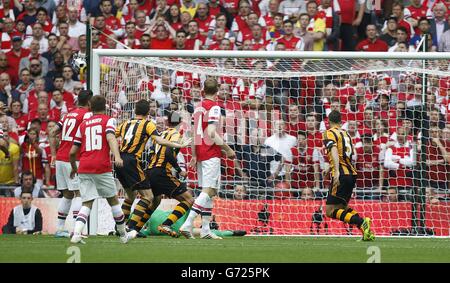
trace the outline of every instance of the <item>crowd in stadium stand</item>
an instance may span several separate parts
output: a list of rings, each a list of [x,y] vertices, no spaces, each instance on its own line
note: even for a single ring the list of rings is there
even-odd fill
[[[450,2],[435,0],[413,0],[409,3],[386,0],[376,1],[316,0],[94,0],[0,0],[0,184],[19,186],[14,193],[0,189],[0,195],[19,195],[22,190],[33,191],[33,197],[58,197],[59,192],[47,189],[56,186],[48,137],[49,130],[76,105],[77,95],[86,85],[81,63],[86,55],[86,20],[92,24],[92,47],[121,49],[243,50],[356,51],[417,52],[423,34],[429,34],[427,45],[429,52],[450,51]],[[394,78],[381,74],[374,78],[350,75],[319,82],[306,78],[295,81],[288,88],[283,80],[254,80],[247,78],[220,78],[220,99],[225,110],[243,109],[245,113],[255,110],[282,111],[280,119],[272,122],[266,137],[256,126],[249,136],[255,140],[242,145],[234,145],[238,155],[238,160],[224,160],[223,179],[235,181],[226,186],[234,198],[294,198],[311,199],[323,197],[323,189],[328,188],[327,162],[322,143],[322,133],[328,125],[327,114],[334,109],[342,111],[344,125],[354,139],[356,153],[355,158],[359,173],[357,198],[387,201],[411,201],[413,176],[425,181],[431,202],[449,198],[450,148],[450,77],[430,77],[426,90],[428,104],[422,105],[422,84],[415,74],[403,73]],[[165,126],[164,117],[168,110],[181,110],[191,113],[201,95],[201,79],[185,72],[168,74],[155,72],[149,87],[152,106],[150,115],[162,131]],[[421,136],[426,137],[426,171],[416,172],[417,156],[421,157]],[[240,62],[254,69],[269,67],[264,61]],[[284,71],[288,66],[277,60],[269,65],[273,70]],[[437,66],[443,71],[450,69],[447,61]],[[235,64],[235,60],[224,60],[221,64]],[[32,174],[32,185],[24,180]],[[189,160],[188,151],[184,151],[186,164]],[[189,91],[183,84],[189,81]],[[189,179],[196,179],[191,171]]]

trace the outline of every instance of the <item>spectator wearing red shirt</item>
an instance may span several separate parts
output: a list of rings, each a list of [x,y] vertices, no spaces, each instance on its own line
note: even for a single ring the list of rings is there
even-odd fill
[[[36,22],[37,14],[37,7],[35,1],[36,0],[30,0],[28,1],[24,1],[23,4],[24,11],[20,14],[17,16],[16,21],[18,20],[22,20],[25,24],[26,26],[31,25]]]
[[[232,24],[232,28],[231,28],[233,32],[237,33],[240,31],[248,29],[247,21],[246,20],[248,15],[252,12],[251,7],[251,6],[248,0],[242,0],[238,3],[239,7],[238,14],[236,15]],[[231,0],[235,3],[238,1],[235,0]],[[229,8],[226,5],[225,3],[225,8]]]
[[[0,51],[0,74],[5,73],[9,75],[10,80],[11,84],[13,87],[17,85],[18,81],[18,72],[16,71],[17,69],[11,66],[8,62],[8,60],[6,55],[4,52]]]
[[[269,0],[268,3],[268,8],[267,13],[262,14],[259,19],[258,23],[262,26],[270,28],[270,27],[274,26],[273,18],[279,11],[280,1],[278,0]]]
[[[166,14],[166,19],[174,30],[178,31],[179,30],[183,27],[183,25],[181,21],[181,15],[180,8],[176,5],[175,4],[170,6],[169,10]]]
[[[151,43],[150,44],[150,49],[173,49],[174,45],[173,40],[169,37],[167,28],[163,25],[157,25],[156,28],[156,37],[152,39]]]
[[[373,143],[377,148],[384,160],[384,152],[386,149],[387,145],[389,141],[388,122],[385,120],[376,119],[373,124],[374,126]]]
[[[28,49],[22,48],[22,44],[23,42],[21,37],[16,35],[12,39],[12,49],[8,52],[6,53],[8,64],[11,68],[15,70],[15,74],[19,72],[19,64],[21,59],[30,55],[30,50]]]
[[[429,183],[427,189],[427,193],[429,193],[433,202],[437,200],[433,195],[438,191],[446,193],[448,187],[448,183],[450,172],[450,158],[449,154],[450,146],[450,141],[441,139],[441,130],[437,127],[433,127],[429,130],[430,134],[430,137],[427,142],[426,149],[426,155],[427,157],[426,164],[428,167],[428,175]]]
[[[30,129],[25,136],[24,141],[21,145],[22,157],[22,171],[30,171],[36,179],[38,184],[43,185],[45,180],[45,185],[49,184],[50,178],[50,169],[46,153],[40,146],[39,136],[38,130]]]
[[[42,103],[38,105],[38,108],[36,112],[34,112],[30,113],[30,120],[32,124],[33,120],[37,119],[39,120],[41,125],[40,127],[39,136],[39,140],[43,142],[48,140],[47,139],[47,127],[49,120],[50,122],[49,115],[49,108],[47,104]]]
[[[113,5],[112,0],[101,0],[100,6],[99,7],[105,19],[105,27],[109,30],[113,32],[118,38],[122,37],[124,35],[124,31],[119,20],[112,12]]]
[[[136,26],[134,22],[127,22],[125,27],[126,33],[126,34],[125,38],[121,40],[122,43],[132,49],[139,49],[140,47],[140,40],[135,37],[136,31]]]
[[[384,183],[384,171],[379,159],[380,154],[379,150],[373,142],[373,139],[371,135],[362,135],[362,144],[363,146],[357,149],[357,157],[356,168],[358,172],[357,184],[357,188],[364,191],[356,191],[356,196],[358,199],[369,200],[381,200],[381,192]],[[380,192],[373,192],[378,188]]]
[[[340,38],[342,41],[342,51],[354,51],[355,43],[354,35],[356,31],[355,27],[359,26],[363,18],[366,5],[364,0],[357,0],[359,1],[351,0],[337,0],[339,4],[340,8],[341,21],[340,30]],[[357,4],[359,5],[359,9],[356,12]]]
[[[341,112],[342,116],[343,116],[343,120],[348,121],[355,121],[358,123],[364,119],[363,116],[365,106],[364,102],[359,103],[356,96],[348,96],[348,101],[345,107]]]
[[[199,33],[203,36],[207,36],[210,26],[211,23],[214,18],[209,12],[208,9],[208,5],[205,3],[199,3],[198,6],[197,10],[196,15],[194,19],[198,24]]]
[[[420,33],[418,28],[419,24],[419,20],[422,18],[430,18],[432,17],[432,13],[430,9],[429,9],[427,5],[428,1],[416,0],[412,0],[410,1],[411,5],[405,8],[405,17],[407,17],[408,22],[410,22],[414,28],[416,34]]]
[[[175,43],[175,49],[180,50],[186,50],[186,41],[187,35],[185,31],[183,30],[179,30],[176,32]]]
[[[293,159],[292,163],[286,164],[287,180],[291,180],[291,184],[293,188],[301,189],[301,195],[302,199],[309,199],[313,194],[314,196],[313,189],[315,188],[319,188],[320,186],[319,164],[314,162],[313,161],[313,148],[308,147],[308,143],[305,131],[300,131],[297,136],[298,140],[298,145],[291,148]]]
[[[388,197],[389,201],[411,201],[412,177],[412,173],[411,169],[414,164],[414,159],[415,153],[413,149],[411,149],[407,140],[407,133],[404,127],[399,127],[397,130],[397,142],[386,150],[384,160],[384,167],[389,170],[389,182]]]
[[[230,50],[231,48],[231,43],[230,39],[225,36],[227,35],[225,31],[222,27],[216,27],[214,31],[212,36],[206,40],[204,47],[207,47],[209,51],[210,50],[219,50],[222,40],[225,39],[229,41],[230,43]]]
[[[414,34],[414,29],[412,25],[409,21],[404,18],[404,13],[405,9],[404,5],[400,2],[394,2],[392,6],[392,16],[396,18],[397,20],[397,24],[398,28],[403,27],[407,35],[407,37],[404,41],[409,40]],[[388,20],[387,19],[382,30],[384,30],[387,26],[387,22]]]
[[[390,106],[390,98],[389,96],[385,94],[381,94],[380,98],[379,99],[379,108],[376,114],[377,117],[383,120],[389,121],[390,120],[396,120],[396,109],[392,109]]]
[[[283,35],[275,41],[278,43],[283,43],[285,46],[287,51],[295,50],[302,51],[304,50],[304,43],[302,39],[295,36],[294,37],[293,30],[293,25],[292,21],[288,20],[285,20],[283,24],[284,35]]]
[[[147,15],[144,11],[140,10],[137,10],[135,13],[136,33],[136,35],[135,33],[136,38],[140,38],[149,28],[150,26],[151,25],[147,24]]]
[[[306,131],[306,125],[305,121],[301,121],[300,117],[301,117],[300,113],[299,106],[294,104],[289,106],[288,122],[286,124],[286,132],[290,135],[297,137],[299,131]]]
[[[198,21],[192,20],[188,23],[188,34],[187,39],[185,45],[187,50],[200,50],[206,40],[206,37],[201,34],[199,30],[199,26],[197,22]]]
[[[44,32],[44,36],[47,36],[52,32],[53,26],[49,20],[48,13],[46,9],[42,7],[41,7],[37,9],[37,14],[36,23],[40,23]],[[31,36],[32,34],[32,26],[34,25],[29,25],[28,27],[27,25],[26,34],[27,36]]]
[[[19,136],[22,136],[26,130],[28,125],[28,115],[22,113],[23,104],[20,100],[16,100],[11,103],[11,117],[16,121],[18,133]]]
[[[94,27],[98,30],[99,42],[104,45],[106,45],[107,41],[107,37],[115,33],[108,28],[107,28],[105,20],[105,16],[101,15],[100,15],[95,18]]]
[[[49,112],[49,119],[55,121],[59,121],[69,112],[74,109],[68,109],[66,105],[66,103],[63,99],[63,96],[61,92],[62,91],[56,90],[52,92],[51,108]]]
[[[153,20],[161,16],[166,18],[167,13],[169,12],[170,8],[167,2],[167,0],[155,0],[156,7],[155,7],[149,15],[150,19]]]
[[[316,113],[308,113],[306,117],[306,129],[307,133],[308,147],[313,148],[321,148],[323,143],[322,140],[322,132],[321,134],[319,130],[318,132],[318,123],[316,115]]]
[[[63,99],[66,103],[66,105],[69,110],[73,108],[75,103],[74,102],[74,97],[73,93],[68,91],[64,89],[64,77],[61,75],[55,75],[53,82],[54,82],[54,88],[55,90],[59,90],[62,94],[63,95]]]
[[[372,135],[373,133],[373,126],[374,116],[374,112],[372,108],[369,107],[365,109],[364,114],[364,118],[363,122],[359,125],[360,133],[363,135],[368,134]]]
[[[267,46],[269,43],[265,40],[264,35],[265,34],[261,25],[260,24],[256,24],[252,27],[251,32],[252,32],[251,36],[252,49],[256,51],[259,50],[267,50]]]
[[[34,85],[31,79],[31,75],[29,69],[26,69],[26,68],[21,70],[20,75],[21,80],[19,81],[21,82],[18,86],[17,84],[16,91],[20,94],[20,98],[23,102],[27,96],[28,97],[29,92],[34,89]]]
[[[253,26],[258,24],[258,16],[255,12],[251,12],[247,15],[246,20],[246,24],[243,29],[240,30],[236,32],[237,34],[236,45],[240,45],[246,40],[250,40],[252,37],[252,30]]]
[[[358,43],[358,44],[355,49],[358,51],[380,52],[384,52],[388,51],[388,46],[386,42],[378,38],[377,33],[376,26],[371,24],[366,26],[366,31],[367,39],[365,39]]]

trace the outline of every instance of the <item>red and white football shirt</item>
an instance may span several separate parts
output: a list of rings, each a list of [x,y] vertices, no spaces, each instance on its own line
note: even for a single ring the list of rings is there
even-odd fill
[[[62,119],[57,124],[61,130],[61,142],[56,156],[56,160],[60,161],[69,162],[69,154],[78,128],[82,122],[92,116],[91,112],[84,108],[77,108],[69,113]]]
[[[74,145],[77,145],[81,147],[80,154],[80,164],[78,169],[78,173],[85,174],[100,174],[112,172],[112,167],[110,157],[110,148],[106,137],[108,133],[115,135],[116,124],[116,120],[105,114],[97,114],[83,121],[77,131],[74,141]]]
[[[193,117],[194,121],[195,141],[197,160],[200,161],[208,160],[216,157],[220,158],[222,154],[220,146],[215,144],[207,135],[207,128],[208,124],[215,123],[220,123],[221,111],[220,107],[217,102],[209,99],[206,99],[201,102],[199,106],[195,109]]]

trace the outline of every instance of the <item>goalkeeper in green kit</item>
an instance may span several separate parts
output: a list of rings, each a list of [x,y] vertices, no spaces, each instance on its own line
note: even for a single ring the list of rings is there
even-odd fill
[[[165,235],[158,230],[158,226],[162,224],[168,217],[171,213],[171,211],[167,211],[156,209],[151,216],[149,220],[144,226],[141,231],[140,231],[142,235],[148,236],[157,235]],[[246,233],[246,231],[240,230],[218,230],[218,226],[216,222],[211,220],[211,226],[212,232],[218,236],[222,237],[235,236],[244,236]],[[188,213],[187,213],[172,225],[173,231],[178,231],[180,226],[184,223],[187,217]],[[193,228],[194,236],[200,235],[200,228]]]

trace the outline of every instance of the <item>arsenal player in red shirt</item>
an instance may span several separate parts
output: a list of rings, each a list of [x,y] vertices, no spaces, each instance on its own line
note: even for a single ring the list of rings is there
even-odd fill
[[[79,174],[80,184],[80,192],[83,203],[77,217],[71,242],[76,243],[82,242],[82,231],[88,219],[92,205],[95,199],[102,197],[106,199],[111,207],[112,214],[122,243],[127,243],[130,238],[125,229],[125,218],[116,194],[117,191],[112,171],[110,152],[112,152],[114,157],[114,162],[117,167],[123,167],[123,161],[120,155],[118,143],[115,137],[116,120],[106,115],[106,99],[102,96],[98,95],[90,98],[90,106],[93,113],[92,117],[85,120],[81,123],[76,133],[70,152],[70,158],[71,170],[70,177],[74,178],[77,173]],[[79,167],[77,163],[77,156],[79,152]]]
[[[89,118],[92,114],[89,109],[89,101],[92,96],[92,92],[84,90],[78,95],[78,107],[69,113],[59,121],[53,130],[49,134],[50,146],[52,158],[51,165],[56,167],[56,175],[57,189],[62,192],[63,197],[58,206],[58,216],[56,236],[64,237],[68,237],[68,232],[64,231],[65,221],[72,203],[75,218],[81,207],[81,202],[78,184],[78,177],[74,180],[69,178],[71,168],[69,161],[69,155],[76,132],[81,122]],[[57,148],[57,135],[61,133],[60,143]]]
[[[192,153],[191,166],[197,165],[198,185],[203,188],[201,193],[194,203],[187,219],[183,225],[179,229],[180,233],[187,238],[193,238],[192,232],[194,219],[200,213],[202,217],[202,224],[201,237],[207,239],[222,239],[211,232],[210,227],[211,216],[213,205],[212,197],[216,195],[219,188],[219,182],[221,173],[220,168],[220,159],[222,155],[222,151],[225,151],[227,157],[231,159],[236,158],[236,154],[223,140],[221,136],[218,132],[221,118],[221,109],[217,102],[217,95],[219,88],[217,80],[213,78],[207,78],[204,83],[204,88],[205,98],[195,110],[193,114],[195,135]]]

